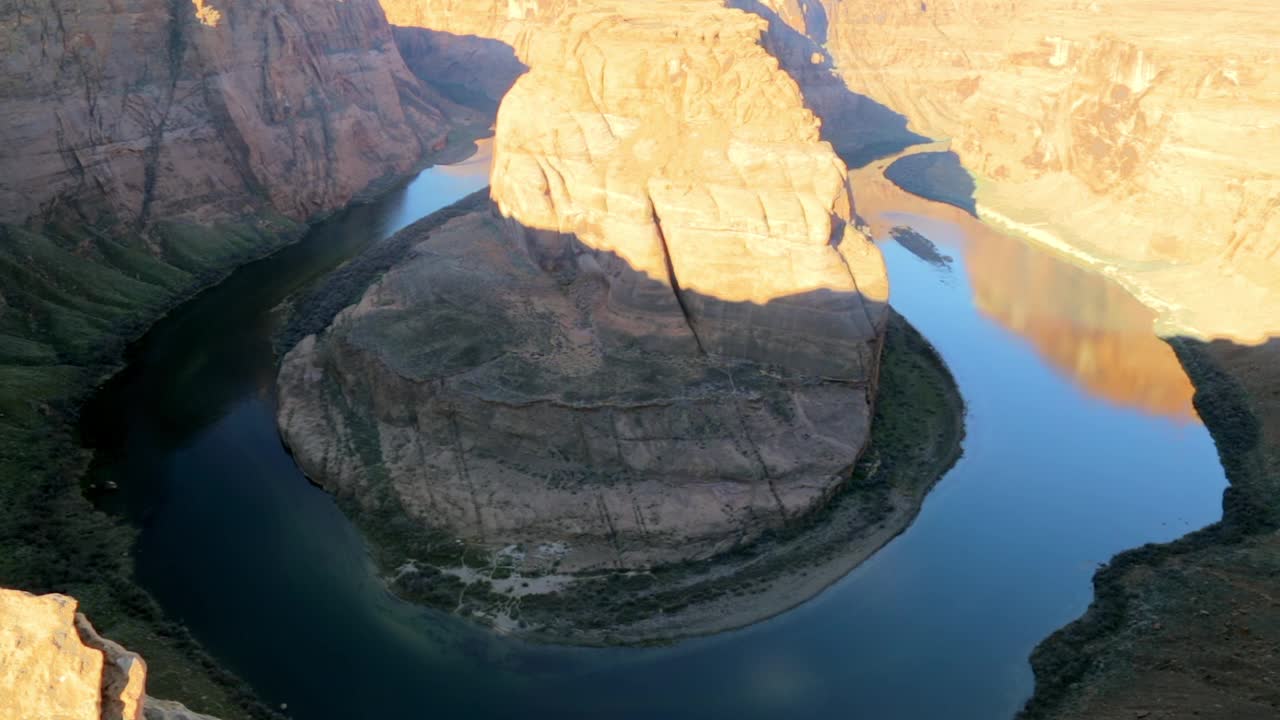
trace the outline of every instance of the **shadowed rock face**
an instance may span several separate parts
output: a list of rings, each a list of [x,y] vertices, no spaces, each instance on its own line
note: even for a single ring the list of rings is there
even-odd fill
[[[176,703],[145,698],[146,665],[140,657],[98,634],[84,616],[76,612],[76,600],[62,595],[35,596],[22,592],[0,588],[0,658],[0,716],[7,718],[56,718],[60,720],[185,720],[215,720],[195,713]]]
[[[374,0],[316,1],[130,0],[119,2],[8,2],[0,11],[0,51],[5,59],[0,99],[0,222],[19,223],[72,209],[92,223],[108,218],[140,228],[155,220],[181,218],[202,223],[272,210],[299,221],[340,207],[372,182],[410,170],[428,150],[440,147],[446,138],[449,103],[413,77],[401,60],[384,17]]]
[[[494,6],[420,2],[387,7],[394,22],[428,19],[453,34],[479,33],[510,41],[528,69],[502,101],[494,144],[493,207],[421,240],[413,257],[386,275],[320,337],[305,340],[286,357],[280,376],[282,431],[303,467],[322,484],[373,507],[396,505],[423,525],[491,547],[551,548],[564,571],[604,566],[640,567],[713,555],[821,505],[847,475],[866,442],[886,316],[887,280],[879,252],[850,226],[851,202],[845,166],[825,141],[797,86],[760,43],[765,21],[709,1],[644,4],[601,1],[550,10],[545,3]]]
[[[1280,145],[1274,141],[1275,117],[1280,107],[1280,74],[1273,60],[1280,19],[1269,0],[1244,0],[1207,14],[1196,0],[1127,0],[1069,3],[1046,0],[966,0],[922,3],[889,1],[797,3],[792,0],[770,0],[784,20],[811,36],[820,35],[848,86],[908,116],[914,131],[949,140],[968,170],[989,181],[979,187],[976,200],[990,219],[1005,218],[1026,235],[1047,235],[1118,271],[1117,277],[1179,330],[1251,340],[1280,331]],[[821,34],[810,19],[824,7]]]
[[[777,366],[698,353],[687,326],[663,336],[623,336],[629,310],[620,318],[608,309],[610,287],[598,275],[549,273],[533,262],[496,213],[476,213],[422,239],[409,259],[387,274],[319,338],[309,337],[286,356],[279,378],[281,431],[304,470],[332,491],[378,509],[400,508],[422,526],[493,549],[523,543],[529,565],[544,571],[557,559],[562,572],[595,567],[637,567],[714,555],[819,506],[846,476],[867,438],[873,388],[867,383],[832,382]],[[670,295],[670,287],[633,270],[615,277],[644,295]]]

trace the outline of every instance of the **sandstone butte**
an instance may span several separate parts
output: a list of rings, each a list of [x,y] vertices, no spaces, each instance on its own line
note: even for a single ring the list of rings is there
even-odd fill
[[[751,4],[821,46],[821,63],[837,72],[853,90],[904,114],[915,132],[946,141],[979,181],[976,196],[979,213],[989,221],[1106,271],[1161,314],[1161,332],[1254,343],[1280,332],[1280,130],[1280,73],[1275,52],[1280,19],[1271,0],[1245,0],[1207,10],[1199,0],[1016,0],[961,0],[942,2],[768,0]]]
[[[0,588],[0,685],[0,717],[21,720],[214,720],[208,716],[196,714],[177,703],[153,699],[145,695],[147,666],[141,657],[98,635],[84,615],[76,612],[76,600],[55,594],[41,596]]]
[[[509,548],[527,565],[572,571],[600,567],[633,567],[709,557],[822,505],[853,467],[867,440],[887,311],[887,281],[880,253],[850,224],[852,208],[846,168],[821,133],[796,84],[760,44],[765,21],[714,2],[560,4],[536,26],[507,21],[508,5],[466,3],[466,15],[432,29],[502,39],[528,68],[502,100],[494,141],[493,207],[431,234],[318,337],[307,338],[285,358],[280,376],[280,425],[301,466],[322,485],[380,511],[397,508],[427,528],[494,550]],[[412,3],[401,9],[426,13],[432,4]]]

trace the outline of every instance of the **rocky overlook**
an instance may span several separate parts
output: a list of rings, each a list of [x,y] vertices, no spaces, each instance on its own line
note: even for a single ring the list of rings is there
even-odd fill
[[[17,720],[51,718],[65,720],[215,720],[192,712],[179,704],[145,696],[147,667],[141,657],[100,636],[82,613],[76,612],[76,600],[62,595],[36,596],[0,587],[0,654],[5,660],[0,666],[0,715]]]
[[[887,312],[887,281],[879,252],[848,223],[852,210],[845,166],[826,142],[797,85],[760,43],[764,21],[713,2],[646,4],[599,2],[558,11],[534,32],[522,31],[521,20],[470,4],[477,14],[464,24],[457,6],[446,30],[487,32],[514,41],[518,58],[530,68],[503,98],[494,141],[493,207],[416,236],[410,256],[378,281],[321,336],[306,339],[286,357],[280,376],[282,431],[303,468],[321,484],[378,512],[397,507],[420,527],[514,556],[521,567],[568,570],[643,566],[712,556],[819,507],[845,480],[867,441]]]
[[[1273,49],[1280,25],[1270,1],[1247,0],[1207,13],[1193,0],[1128,0],[1064,3],[1047,0],[930,2],[805,2],[774,0],[755,3],[821,46],[848,87],[907,115],[913,131],[948,141],[970,172],[983,179],[976,193],[984,217],[1105,268],[1164,316],[1170,330],[1254,340],[1280,329],[1280,212],[1280,146],[1274,140],[1280,85]]]

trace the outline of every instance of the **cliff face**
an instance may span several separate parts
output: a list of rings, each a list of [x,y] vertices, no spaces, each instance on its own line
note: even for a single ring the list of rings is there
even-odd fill
[[[272,210],[298,221],[341,206],[375,180],[409,170],[428,150],[442,146],[448,128],[440,101],[405,68],[380,9],[372,0],[226,3],[216,0],[132,0],[122,3],[23,0],[0,8],[0,51],[6,59],[0,91],[0,221],[18,223],[71,208],[93,223],[107,216],[139,229],[154,220],[179,218],[202,222]]]
[[[17,719],[54,718],[61,720],[175,720],[215,720],[190,711],[178,704],[145,697],[146,664],[139,656],[98,635],[84,615],[76,613],[77,601],[62,595],[34,596],[26,593],[0,588],[0,654],[5,660],[0,666],[0,716]]]
[[[679,319],[682,310],[698,346],[707,352],[781,364],[861,382],[874,374],[874,341],[883,327],[884,314],[866,301],[887,299],[887,282],[879,254],[847,226],[852,207],[844,164],[819,137],[819,121],[806,107],[797,85],[759,44],[763,23],[753,16],[722,9],[715,3],[667,3],[644,10],[643,23],[633,22],[624,5],[599,2],[530,37],[522,55],[533,70],[514,84],[499,113],[492,187],[500,212],[519,226],[534,258],[547,269],[573,262],[582,250],[608,253],[624,261],[629,271],[667,283],[673,292],[644,297],[608,267],[610,309],[632,321]]]
[[[849,226],[851,204],[845,166],[825,142],[797,87],[760,44],[764,22],[711,1],[636,5],[602,0],[537,19],[538,4],[510,8],[514,17],[479,6],[465,23],[457,6],[443,30],[510,38],[529,69],[502,100],[494,146],[493,209],[424,237],[411,257],[379,281],[321,337],[305,340],[286,359],[281,374],[281,428],[303,467],[323,484],[369,505],[397,504],[420,524],[494,549],[522,543],[521,563],[558,562],[562,571],[607,565],[634,567],[709,556],[819,506],[846,476],[866,441],[885,322],[887,282],[879,252]]]
[[[1245,0],[1208,14],[1193,0],[1125,0],[1097,3],[1044,0],[931,2],[895,1],[796,3],[790,0],[770,0],[780,17],[825,45],[848,86],[907,115],[915,132],[949,140],[967,168],[982,179],[976,198],[990,220],[1006,219],[1024,234],[1053,238],[1107,266],[1177,329],[1249,339],[1280,331],[1280,147],[1274,140],[1280,88],[1273,52],[1280,20],[1267,0]]]

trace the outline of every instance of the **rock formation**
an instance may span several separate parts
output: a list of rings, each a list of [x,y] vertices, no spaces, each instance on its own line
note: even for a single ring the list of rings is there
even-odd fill
[[[458,125],[484,116],[459,108],[411,73],[400,57],[390,26],[374,0],[16,0],[0,3],[0,364],[0,545],[4,547],[3,575],[12,583],[34,588],[61,587],[73,575],[104,605],[135,597],[128,559],[117,558],[87,570],[73,559],[104,536],[117,537],[112,519],[92,511],[77,480],[85,464],[74,433],[74,408],[117,362],[120,347],[182,298],[247,260],[259,257],[300,236],[304,222],[334,210],[429,161]],[[9,691],[0,686],[0,718],[88,717],[97,689],[66,699],[66,712],[8,712]],[[166,632],[139,634],[153,657],[183,644]],[[136,678],[123,675],[121,713],[136,715]],[[191,672],[194,688],[214,676],[206,662],[192,660],[178,672]],[[100,653],[64,643],[74,662],[89,663]],[[23,670],[0,648],[0,678]],[[147,713],[180,717],[181,709],[152,703]],[[213,677],[212,692],[233,694]],[[122,656],[108,652],[108,670]]]
[[[852,209],[845,168],[820,131],[797,86],[760,44],[764,21],[709,1],[645,4],[603,1],[560,10],[533,32],[480,6],[478,20],[444,27],[513,37],[519,59],[530,68],[503,99],[494,142],[493,211],[470,216],[431,234],[320,336],[306,339],[286,357],[280,376],[282,430],[303,468],[325,486],[379,510],[398,508],[426,528],[566,571],[603,566],[640,567],[713,555],[820,506],[847,476],[866,442],[886,316],[887,282],[879,253],[848,224]]]
[[[93,364],[176,300],[239,263],[261,256],[298,236],[305,223],[401,177],[447,146],[451,129],[489,117],[453,103],[406,68],[380,7],[372,0],[225,3],[221,0],[25,1],[0,4],[0,51],[5,59],[0,92],[0,388],[25,384],[4,374],[29,376],[35,367],[54,384],[66,383],[66,367]]]
[[[1280,331],[1280,143],[1275,142],[1280,79],[1273,57],[1280,19],[1268,0],[1244,0],[1208,13],[1194,0],[1126,0],[1064,3],[1053,0],[960,0],[956,2],[804,2],[771,0],[759,3],[825,47],[848,87],[907,115],[915,132],[950,141],[967,169],[983,179],[976,196],[986,218],[1104,266],[1164,317],[1168,331],[1228,336],[1251,341]]]
[[[145,696],[146,666],[141,657],[98,635],[85,616],[76,612],[77,601],[64,595],[36,596],[0,587],[0,707],[0,716],[21,720],[163,720],[215,720],[189,711],[178,703],[154,700]]]
[[[342,206],[372,182],[410,170],[428,151],[443,146],[448,128],[448,103],[408,72],[378,5],[371,0],[332,3],[301,0],[226,3],[219,0],[131,0],[127,2],[16,2],[0,7],[0,51],[6,59],[0,97],[0,222],[19,223],[71,210],[93,224],[110,217],[132,228],[174,218],[204,222],[271,211],[301,221]]]

